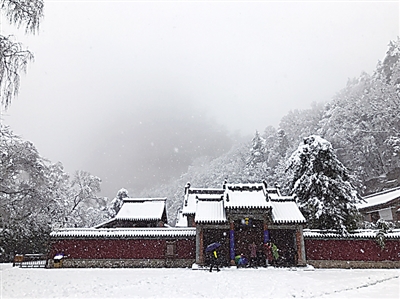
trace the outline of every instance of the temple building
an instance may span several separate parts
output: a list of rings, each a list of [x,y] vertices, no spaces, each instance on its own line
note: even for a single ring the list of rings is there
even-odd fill
[[[178,226],[183,227],[185,222],[187,227],[196,227],[196,263],[200,265],[207,264],[207,257],[205,253],[205,246],[214,242],[222,243],[220,250],[224,265],[234,265],[235,256],[242,254],[249,256],[249,245],[254,242],[261,252],[265,244],[272,242],[277,245],[282,255],[291,256],[293,265],[305,265],[306,261],[303,234],[303,226],[306,222],[297,205],[294,197],[282,196],[278,187],[268,188],[266,183],[244,184],[229,184],[225,183],[221,189],[211,188],[192,188],[188,182],[185,188],[184,204],[178,220]]]
[[[298,208],[294,197],[282,196],[278,187],[269,188],[266,183],[242,184],[223,184],[222,188],[192,188],[188,182],[184,190],[183,205],[176,227],[170,227],[167,223],[166,198],[126,198],[115,217],[92,228],[79,228],[61,229],[51,233],[51,256],[61,253],[66,257],[64,266],[75,267],[104,267],[108,266],[139,267],[189,267],[194,264],[202,266],[209,263],[209,257],[205,251],[207,245],[216,242],[221,244],[219,251],[221,264],[225,266],[235,265],[235,257],[242,254],[246,256],[250,255],[249,245],[254,243],[258,252],[266,252],[266,245],[272,242],[278,247],[280,255],[290,262],[287,266],[301,266],[306,264],[303,230],[305,219]]]
[[[267,246],[272,243],[278,247],[281,263],[276,266],[304,266],[308,264],[323,268],[400,268],[400,230],[392,230],[386,233],[382,242],[378,243],[376,238],[378,230],[358,230],[346,236],[330,231],[302,229],[306,222],[297,205],[294,197],[282,195],[278,186],[271,188],[265,183],[243,184],[232,184],[224,183],[221,188],[193,188],[189,183],[185,186],[182,204],[175,227],[168,226],[166,206],[166,198],[126,198],[115,217],[92,228],[66,228],[52,231],[47,266],[53,267],[190,267],[197,269],[209,264],[210,254],[206,253],[207,245],[217,242],[221,244],[218,250],[221,266],[233,266],[240,255],[249,257],[255,246],[258,253],[271,253]],[[386,209],[398,213],[398,189],[369,198],[366,215],[378,212],[381,217],[388,214]],[[264,255],[260,264],[266,266]],[[61,256],[62,260],[54,259]]]

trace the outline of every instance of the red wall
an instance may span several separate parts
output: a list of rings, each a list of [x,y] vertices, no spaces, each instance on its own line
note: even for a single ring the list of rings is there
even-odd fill
[[[164,259],[166,251],[166,240],[148,239],[143,240],[125,239],[66,239],[62,240],[53,240],[51,245],[50,254],[50,258],[54,256],[58,253],[62,253],[69,258],[74,259]],[[188,259],[195,259],[195,240],[185,239],[181,240],[176,240],[176,248],[177,258]]]
[[[189,259],[195,259],[196,251],[196,244],[195,239],[191,240],[181,239],[183,240],[177,240],[176,243],[176,250],[177,256],[178,258]]]
[[[331,240],[329,239],[325,240],[305,239],[306,254],[307,260],[336,260],[359,261],[400,261],[400,240],[385,240],[385,248],[382,250],[380,246],[373,239],[359,240]]]

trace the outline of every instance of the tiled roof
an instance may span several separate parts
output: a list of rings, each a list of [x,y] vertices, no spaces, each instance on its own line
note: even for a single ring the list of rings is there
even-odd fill
[[[350,239],[354,238],[361,239],[375,239],[379,230],[365,229],[361,230],[357,230],[348,234],[348,235],[344,236],[334,231],[315,230],[305,229],[303,232],[304,238],[311,239],[324,239],[328,238],[337,239]],[[400,229],[395,229],[385,234],[385,239],[400,239]]]
[[[188,225],[187,221],[187,216],[184,216],[182,213],[182,211],[179,211],[178,213],[176,222],[175,227],[187,227]]]
[[[126,237],[133,238],[148,238],[171,237],[179,237],[196,236],[196,228],[114,228],[106,229],[84,228],[72,228],[70,229],[61,229],[51,232],[50,236],[53,238],[66,238],[73,237],[96,238],[111,237],[118,238],[122,238]]]
[[[278,189],[274,188],[267,188],[267,192],[270,199],[277,199],[281,197],[281,195]]]
[[[114,219],[119,220],[161,220],[165,209],[165,204],[166,198],[152,198],[150,199],[124,199],[124,202],[120,210],[117,214]]]
[[[371,207],[375,206],[376,205],[384,204],[393,200],[397,198],[400,198],[400,188],[396,188],[396,189],[389,190],[370,195],[362,199],[366,202],[359,204],[357,204],[357,208],[360,209]]]
[[[195,223],[221,223],[227,221],[227,215],[230,209],[248,209],[271,210],[272,216],[274,223],[304,223],[306,221],[296,204],[294,197],[282,196],[277,188],[270,188],[266,189],[266,184],[262,183],[256,184],[225,184],[223,189],[191,189],[189,185],[185,190],[186,194],[185,199],[185,204],[182,210],[182,215],[195,215]],[[268,196],[270,194],[273,196]]]
[[[195,222],[200,223],[222,223],[227,221],[224,206],[224,202],[221,200],[217,201],[205,200],[199,200],[197,204],[197,206],[195,218]]]
[[[183,215],[194,214],[195,214],[196,210],[196,194],[186,194],[185,197],[185,202],[182,211]]]
[[[305,218],[304,217],[300,211],[295,201],[271,201],[272,211],[272,218],[274,223],[302,223],[306,222]]]
[[[222,196],[224,192],[224,190],[223,189],[211,188],[190,188],[185,195],[184,204],[182,210],[182,214],[185,215],[195,214],[196,212],[196,207],[197,197],[199,196],[201,197],[209,195],[209,196],[213,196],[217,195]]]
[[[266,191],[262,184],[236,184],[234,185],[228,185],[226,190],[224,199],[225,203],[225,208],[255,208],[266,209],[270,207],[271,205],[267,198]]]

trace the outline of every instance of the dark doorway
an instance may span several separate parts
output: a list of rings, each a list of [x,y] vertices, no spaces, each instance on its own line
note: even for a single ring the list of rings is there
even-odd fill
[[[235,255],[244,254],[248,259],[250,256],[250,252],[249,245],[253,242],[256,244],[257,248],[262,248],[263,240],[263,222],[258,220],[249,219],[249,222],[247,223],[241,220],[235,222]]]
[[[279,257],[278,266],[289,267],[296,266],[297,262],[297,254],[296,245],[295,230],[285,229],[270,230],[271,241],[276,244],[279,250]]]
[[[204,229],[203,239],[204,245],[204,251],[208,244],[212,243],[217,242],[221,243],[221,247],[217,250],[218,256],[218,260],[221,266],[227,266],[230,264],[229,249],[229,235],[228,230],[220,229]],[[205,256],[205,264],[210,266],[211,259],[212,257],[210,253],[204,252]]]

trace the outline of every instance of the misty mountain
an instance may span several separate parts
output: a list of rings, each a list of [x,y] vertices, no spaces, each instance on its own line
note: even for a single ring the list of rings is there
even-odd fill
[[[102,195],[112,198],[121,187],[129,190],[131,196],[137,194],[143,189],[166,183],[172,179],[179,177],[196,158],[204,156],[217,157],[230,149],[233,143],[233,139],[225,128],[217,124],[217,122],[207,117],[199,104],[196,108],[193,102],[174,98],[166,94],[155,93],[148,98],[132,99],[137,109],[131,109],[117,115],[110,110],[110,118],[103,120],[97,125],[98,129],[97,133],[83,143],[83,146],[90,149],[88,157],[84,157],[85,169],[102,178]]]

